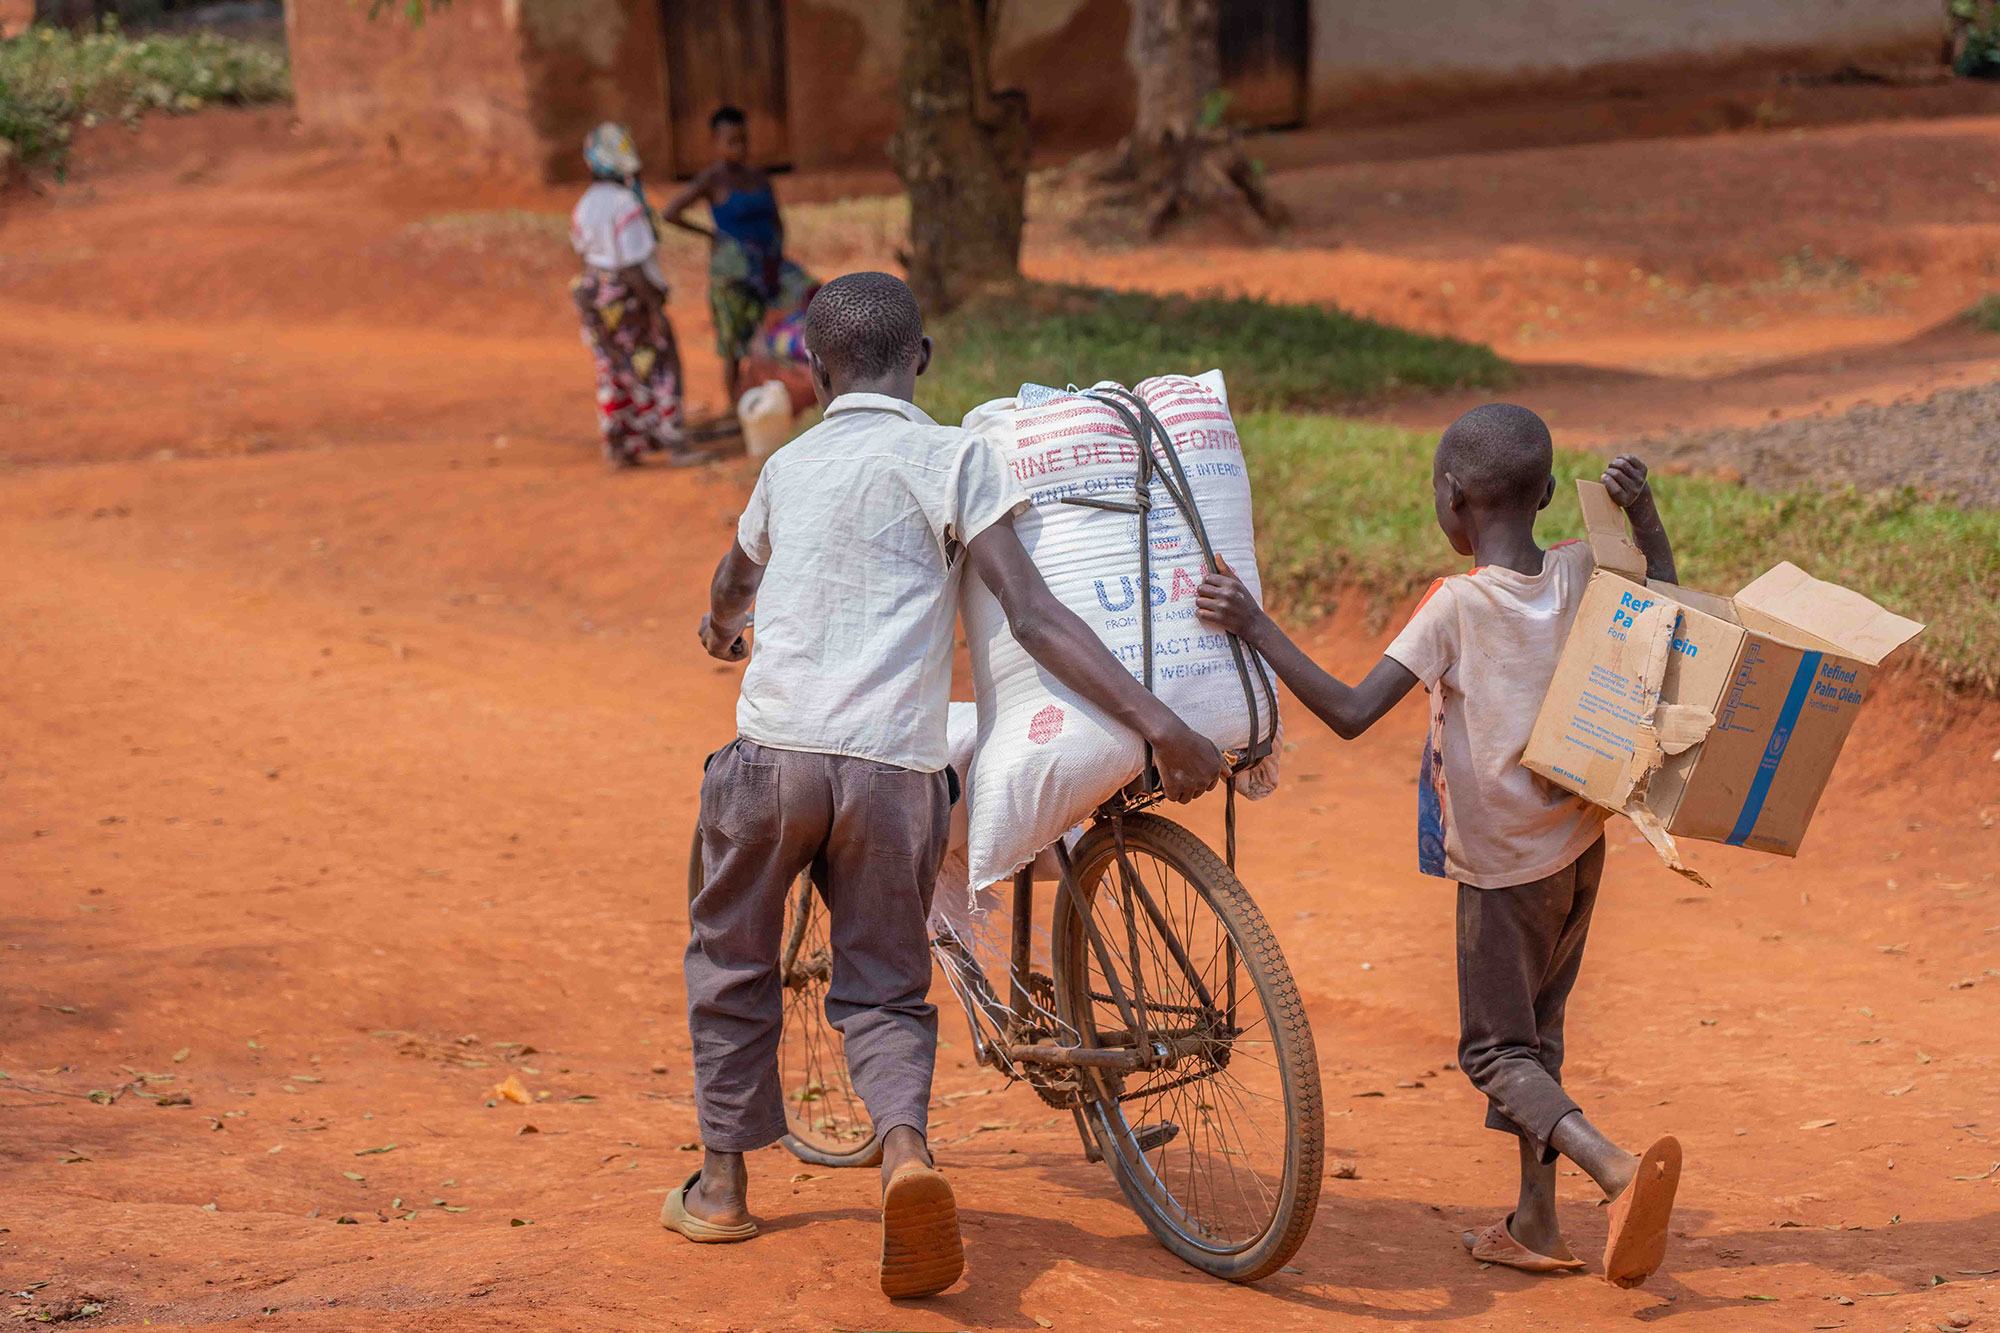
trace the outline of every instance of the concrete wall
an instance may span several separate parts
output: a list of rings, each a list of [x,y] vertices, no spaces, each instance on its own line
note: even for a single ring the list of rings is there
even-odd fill
[[[1710,65],[1759,59],[1817,61],[1884,55],[1923,57],[1937,53],[1942,23],[1942,0],[1423,0],[1312,0],[1311,113],[1321,116],[1370,98],[1441,95],[1568,80],[1593,68]]]
[[[417,29],[395,16],[368,22],[362,0],[287,0],[299,114],[306,123],[394,141],[405,156],[471,158],[539,179],[579,176],[581,135],[601,119],[624,121],[651,163],[671,161],[665,62],[658,0],[457,0]],[[1935,55],[1943,20],[1936,0],[1312,0],[1311,114],[1318,119],[1370,101],[1466,99],[1503,87],[1571,80],[1593,69],[1651,66],[1666,72],[1748,58],[1824,63],[1883,54]],[[898,117],[902,14],[897,0],[786,0],[786,84],[792,157],[797,166],[881,165]],[[1114,141],[1131,122],[1133,87],[1123,57],[1128,0],[1007,0],[996,39],[995,82],[1029,92],[1038,145],[1065,150]]]
[[[579,178],[586,173],[581,158],[582,139],[594,125],[610,119],[628,126],[645,161],[660,163],[669,161],[669,113],[659,8],[655,0],[518,0],[533,122],[544,146],[538,173],[545,179]]]
[[[532,117],[516,0],[459,0],[421,26],[414,28],[398,17],[368,21],[364,5],[340,0],[287,0],[286,13],[297,112],[305,125],[363,136],[419,160],[462,159],[523,175],[534,175],[543,151]]]
[[[400,156],[469,162],[539,180],[581,175],[581,140],[591,126],[609,118],[631,127],[643,156],[665,157],[666,101],[657,8],[644,0],[456,0],[417,27],[392,14],[370,21],[358,0],[287,0],[286,13],[298,113],[303,123],[393,145]]]
[[[788,59],[787,85],[794,164],[802,167],[882,163],[900,114],[899,69],[903,40],[901,7],[892,0],[789,0],[786,12]],[[995,37],[994,74],[996,85],[1027,90],[1038,145],[1077,147],[1113,141],[1131,124],[1134,85],[1122,58],[1127,16],[1126,0],[1006,0]]]

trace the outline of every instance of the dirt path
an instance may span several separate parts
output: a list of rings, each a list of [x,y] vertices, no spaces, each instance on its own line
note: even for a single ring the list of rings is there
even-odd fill
[[[1794,863],[1701,848],[1714,892],[1689,891],[1623,832],[1573,1019],[1573,1085],[1620,1135],[1679,1132],[1692,1162],[1669,1275],[1640,1292],[1472,1268],[1455,1235],[1505,1210],[1513,1158],[1455,1072],[1450,895],[1411,868],[1416,708],[1351,746],[1301,724],[1284,793],[1246,814],[1245,871],[1305,988],[1328,1089],[1328,1142],[1359,1178],[1328,1181],[1318,1226],[1291,1271],[1252,1291],[1202,1280],[1155,1246],[1038,1100],[966,1067],[962,1032],[948,1025],[937,1136],[965,1207],[972,1282],[931,1305],[895,1310],[874,1296],[869,1178],[804,1170],[775,1150],[753,1164],[770,1236],[749,1247],[692,1251],[656,1227],[660,1195],[691,1168],[693,1124],[677,962],[685,928],[680,872],[701,755],[726,738],[735,674],[690,651],[700,587],[748,479],[742,466],[607,478],[590,455],[584,365],[553,295],[503,258],[403,249],[443,200],[369,191],[278,151],[258,163],[223,154],[162,202],[154,176],[114,175],[0,223],[0,451],[28,463],[0,480],[0,1014],[0,1287],[42,1312],[99,1297],[90,1326],[475,1329],[673,1326],[694,1328],[1581,1327],[1670,1318],[1685,1328],[1929,1328],[1955,1311],[2000,1320],[2000,1065],[1991,1038],[2000,979],[2000,714],[1899,675],[1862,721],[1806,853]],[[1587,1254],[1603,1229],[1582,1182],[1565,1177],[1566,1220]],[[1350,668],[1379,646],[1362,626],[1336,620],[1319,646]],[[148,267],[111,244],[141,216],[163,262]],[[510,1071],[544,1099],[488,1107],[488,1090]],[[94,278],[96,307],[68,298]]]
[[[1623,835],[1576,1021],[1575,1084],[1622,1133],[1679,1132],[1695,1161],[1672,1278],[1643,1293],[1477,1272],[1454,1249],[1455,1231],[1502,1205],[1511,1159],[1454,1073],[1449,896],[1409,868],[1414,713],[1356,746],[1301,728],[1288,791],[1247,820],[1247,870],[1308,992],[1329,1092],[1331,1142],[1361,1178],[1334,1182],[1298,1269],[1254,1293],[1201,1282],[1148,1243],[1063,1124],[1018,1090],[952,1105],[936,1129],[967,1206],[975,1283],[930,1311],[890,1312],[871,1297],[866,1175],[811,1177],[775,1152],[755,1164],[775,1234],[753,1248],[693,1254],[651,1220],[693,1134],[676,962],[684,922],[678,874],[700,755],[725,737],[733,676],[685,653],[698,579],[737,493],[728,479],[645,474],[615,487],[585,484],[566,452],[402,446],[18,474],[4,492],[4,706],[20,722],[7,747],[5,1041],[0,1141],[11,1179],[0,1268],[9,1291],[41,1280],[111,1298],[115,1322],[206,1323],[278,1310],[282,1326],[344,1328],[391,1310],[421,1327],[614,1324],[675,1308],[688,1327],[1141,1325],[1171,1309],[1237,1326],[1305,1326],[1327,1312],[1422,1323],[1447,1315],[1560,1320],[1685,1312],[1705,1326],[1797,1328],[1835,1294],[1869,1303],[1856,1329],[1989,1306],[1991,1290],[1960,1270],[1991,1267],[2000,1182],[1974,1179],[2000,1158],[2000,1068],[1990,1048],[1996,915],[1993,709],[1958,710],[1911,682],[1867,717],[1808,853],[1794,864],[1705,851],[1716,892],[1690,893]],[[131,1083],[132,1070],[192,1106],[81,1099]],[[988,1089],[954,1030],[942,1093]],[[512,1067],[546,1103],[487,1108],[486,1091]],[[1602,1223],[1573,1181],[1569,1223],[1587,1243]],[[1357,662],[1366,638],[1348,631],[1328,650]]]

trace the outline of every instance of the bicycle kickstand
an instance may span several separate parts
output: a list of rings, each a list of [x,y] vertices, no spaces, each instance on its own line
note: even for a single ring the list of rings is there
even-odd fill
[[[1081,1108],[1072,1107],[1072,1112],[1076,1128],[1081,1140],[1087,1163],[1100,1164],[1105,1160],[1097,1145],[1096,1141],[1084,1119],[1084,1114]]]

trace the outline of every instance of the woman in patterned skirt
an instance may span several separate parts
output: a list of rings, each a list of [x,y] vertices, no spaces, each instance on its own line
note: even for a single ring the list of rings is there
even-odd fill
[[[665,308],[667,285],[657,263],[658,237],[638,182],[640,163],[627,130],[607,122],[587,136],[584,154],[594,180],[573,211],[570,239],[584,267],[571,289],[596,369],[599,422],[607,461],[616,468],[636,466],[644,452],[664,453],[675,465],[702,460],[685,442],[682,425],[682,376],[678,350]]]

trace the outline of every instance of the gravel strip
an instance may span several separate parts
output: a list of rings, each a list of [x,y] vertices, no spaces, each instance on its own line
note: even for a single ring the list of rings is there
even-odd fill
[[[1703,471],[1737,472],[1750,484],[1769,489],[1852,486],[1865,491],[1913,488],[1925,496],[1964,507],[2000,507],[2000,382],[1942,390],[1920,402],[1890,405],[1863,404],[1838,415],[1818,415],[1776,422],[1756,429],[1647,437],[1628,446],[1654,464],[1681,463]]]

